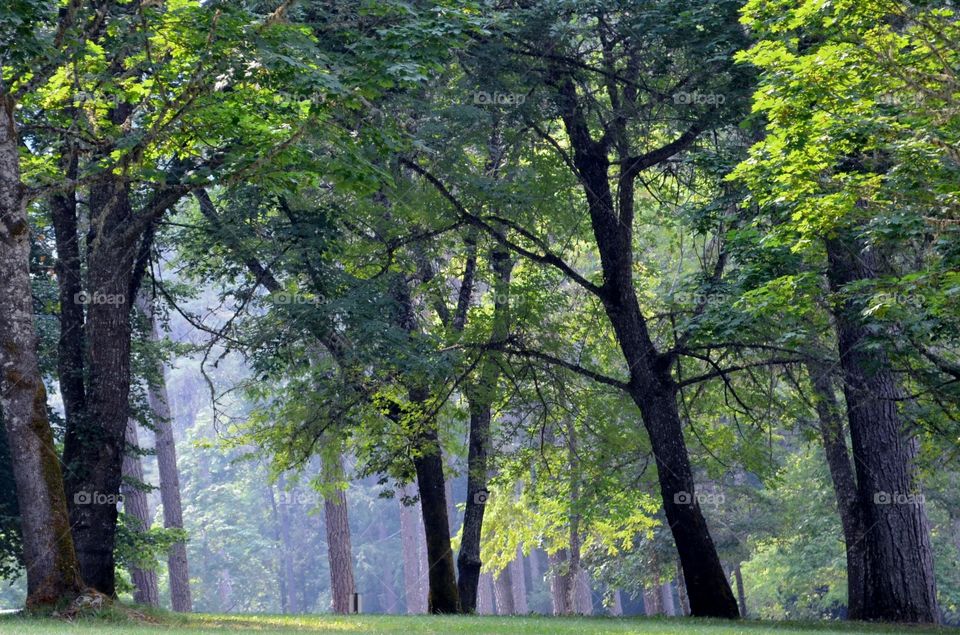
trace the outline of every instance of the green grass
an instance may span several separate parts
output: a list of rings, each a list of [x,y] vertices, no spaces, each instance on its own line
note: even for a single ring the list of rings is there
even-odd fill
[[[684,635],[688,634],[743,635],[817,633],[821,635],[861,633],[959,633],[955,629],[827,622],[805,622],[801,623],[745,621],[735,623],[685,618],[627,618],[621,619],[593,617],[570,618],[473,616],[469,617],[403,616],[331,616],[211,615],[197,614],[186,616],[151,611],[146,618],[157,623],[149,623],[116,609],[108,610],[71,622],[61,620],[32,618],[13,615],[0,616],[0,635],[54,635],[74,633],[140,635],[171,633],[187,635],[223,635],[227,633],[288,634],[324,633],[334,635],[444,635],[458,633],[478,635],[518,635],[537,634],[560,635]]]

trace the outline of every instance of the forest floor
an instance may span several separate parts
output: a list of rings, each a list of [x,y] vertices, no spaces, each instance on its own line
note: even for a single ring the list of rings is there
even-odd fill
[[[846,635],[858,633],[959,633],[958,629],[923,627],[912,627],[830,622],[765,622],[748,620],[736,623],[685,618],[558,618],[538,616],[516,617],[474,616],[470,617],[402,616],[342,616],[320,615],[304,616],[214,615],[195,614],[186,616],[161,613],[137,619],[112,612],[71,621],[29,618],[12,615],[0,615],[0,635],[54,635],[74,633],[140,635],[171,633],[187,635],[213,635],[249,631],[259,634],[287,635],[317,633],[336,635],[446,635],[450,634],[515,635],[539,634],[552,635],[760,635],[764,633],[787,635],[808,633]]]

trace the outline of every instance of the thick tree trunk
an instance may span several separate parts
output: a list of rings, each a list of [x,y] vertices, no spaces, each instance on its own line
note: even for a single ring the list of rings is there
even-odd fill
[[[863,511],[859,503],[856,480],[845,437],[845,428],[840,407],[836,399],[834,383],[829,369],[821,363],[811,362],[807,366],[813,388],[816,411],[818,415],[820,435],[837,502],[846,549],[846,562],[848,593],[848,618],[857,619],[863,615],[865,572],[865,531]]]
[[[131,328],[130,323],[131,299],[129,295],[135,251],[122,235],[131,219],[128,185],[117,175],[104,175],[90,186],[91,233],[88,239],[87,270],[88,286],[84,300],[87,305],[86,333],[88,378],[86,415],[67,423],[64,448],[64,463],[67,469],[66,486],[73,534],[82,575],[87,584],[109,596],[115,595],[115,541],[124,439],[129,410]]]
[[[332,596],[334,613],[346,614],[351,612],[353,596],[356,591],[353,566],[352,545],[347,503],[345,493],[341,488],[337,487],[334,493],[324,497],[324,509]],[[332,461],[325,463],[323,468],[327,473],[326,478],[327,482],[339,482],[343,477],[343,469],[340,456]]]
[[[513,572],[508,564],[494,579],[494,583],[497,611],[497,615],[512,615],[516,614],[516,610],[513,593]]]
[[[478,599],[477,612],[482,615],[491,615],[495,613],[494,604],[494,588],[492,575],[488,573],[482,573],[479,580]]]
[[[130,419],[125,436],[126,448],[122,464],[123,483],[121,488],[125,513],[130,517],[135,525],[132,529],[138,533],[145,533],[150,529],[151,517],[145,488],[144,473],[139,453],[139,442],[135,419]],[[136,603],[154,606],[159,606],[158,578],[155,570],[133,567],[131,573],[135,589],[133,597]]]
[[[148,384],[148,401],[153,414],[155,437],[155,449],[158,468],[164,523],[165,529],[183,529],[182,506],[176,448],[173,430],[173,423],[167,391],[163,363],[158,363],[154,370],[154,383]],[[185,542],[177,542],[170,546],[167,559],[172,609],[177,612],[192,612],[192,603],[186,547]],[[137,298],[137,306],[147,320],[151,339],[155,344],[161,340],[161,335],[153,313],[153,305],[142,292]]]
[[[561,549],[548,556],[550,571],[550,587],[553,604],[553,615],[569,615],[573,613],[573,607],[571,601],[573,584],[569,570],[568,553],[566,549]]]
[[[589,574],[581,568],[576,578],[575,599],[576,613],[583,615],[593,615],[593,600]]]
[[[587,200],[595,242],[599,252],[603,274],[603,284],[596,292],[614,329],[624,358],[630,371],[629,392],[640,411],[656,461],[662,501],[684,571],[693,616],[735,618],[739,615],[736,602],[697,500],[692,473],[676,401],[677,387],[671,376],[672,359],[661,354],[654,344],[638,302],[632,278],[634,269],[632,222],[634,211],[633,178],[618,179],[616,204],[611,191],[608,145],[593,140],[572,79],[563,83],[557,102],[574,154],[573,159]]]
[[[427,609],[426,594],[422,579],[426,574],[426,567],[421,565],[421,559],[425,554],[425,548],[421,545],[423,538],[418,521],[419,505],[403,505],[403,498],[411,499],[414,495],[405,485],[398,500],[400,509],[400,525],[403,565],[404,569],[404,581],[406,612],[410,614],[424,614]]]
[[[0,401],[11,459],[19,504],[27,578],[27,606],[46,606],[74,596],[83,588],[80,569],[71,534],[61,470],[46,409],[46,394],[37,359],[37,337],[33,313],[32,290],[29,272],[30,236],[23,185],[20,180],[19,146],[14,119],[14,103],[6,94],[0,78],[0,295],[3,299],[0,303]]]
[[[854,617],[871,620],[937,623],[939,619],[929,525],[914,465],[919,445],[898,411],[898,405],[903,397],[888,358],[882,348],[870,346],[868,326],[863,323],[859,304],[849,299],[834,314],[857,479],[858,494],[866,529],[865,579],[862,615]],[[826,241],[830,287],[835,294],[844,291],[850,283],[874,278],[880,266],[875,250],[860,249],[856,241],[837,238]]]

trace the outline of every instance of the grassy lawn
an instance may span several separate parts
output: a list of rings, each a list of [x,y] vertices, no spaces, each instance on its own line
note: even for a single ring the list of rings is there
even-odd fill
[[[144,620],[135,620],[112,612],[71,622],[48,619],[31,619],[10,615],[0,616],[0,635],[54,635],[64,633],[112,633],[128,635],[143,635],[166,632],[187,635],[222,635],[229,632],[245,632],[272,634],[291,634],[314,633],[376,635],[445,635],[453,633],[503,635],[543,634],[556,635],[614,635],[618,634],[681,635],[696,633],[715,635],[758,635],[770,632],[785,635],[805,633],[834,634],[869,633],[959,633],[954,629],[945,629],[824,622],[818,623],[794,623],[747,621],[737,623],[690,619],[505,617],[361,616],[272,616],[208,615],[172,616],[168,614],[151,615]]]

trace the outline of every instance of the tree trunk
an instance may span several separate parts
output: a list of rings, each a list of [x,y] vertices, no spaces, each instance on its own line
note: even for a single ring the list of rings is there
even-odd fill
[[[130,419],[125,438],[127,448],[122,461],[123,484],[121,488],[125,513],[131,518],[134,525],[133,530],[138,533],[145,533],[150,529],[151,517],[146,492],[144,488],[144,473],[139,453],[139,443],[135,419]],[[153,569],[143,569],[132,566],[131,573],[135,589],[133,598],[136,603],[154,606],[159,606],[159,596],[157,574]]]
[[[610,609],[610,615],[614,617],[622,617],[623,611],[621,596],[621,592],[618,588],[612,592],[612,603]]]
[[[414,458],[427,549],[429,586],[428,603],[429,612],[437,614],[459,612],[459,603],[453,553],[451,547],[442,462],[437,432],[431,426],[420,432],[417,444],[419,450]],[[411,399],[415,404],[423,400]]]
[[[513,593],[513,577],[511,568],[508,564],[494,579],[494,585],[497,609],[497,615],[516,615],[516,610]]]
[[[569,615],[573,613],[573,607],[571,602],[572,594],[572,582],[569,570],[568,553],[566,549],[561,549],[552,554],[547,554],[550,568],[550,586],[553,603],[553,615]]]
[[[164,524],[165,529],[183,529],[182,507],[176,447],[173,430],[173,423],[165,380],[165,368],[159,361],[154,369],[154,381],[148,385],[148,401],[152,411],[155,436],[155,450],[157,459]],[[169,549],[167,559],[172,609],[177,612],[192,612],[192,603],[186,547],[185,542],[175,542]],[[162,339],[154,316],[152,303],[145,293],[140,293],[136,305],[146,318],[152,343],[158,343]]]
[[[428,609],[433,614],[458,613],[460,608],[455,565],[451,542],[442,452],[435,421],[428,419],[414,422],[418,428],[413,431],[413,462],[416,474],[427,549],[429,586]],[[406,281],[398,275],[393,281],[392,293],[397,304],[396,324],[411,336],[419,331],[413,304]],[[429,389],[413,380],[408,388],[410,412],[404,412],[399,404],[394,404],[390,416],[397,421],[401,421],[406,417],[421,417],[420,411],[430,394]]]
[[[57,254],[55,269],[57,275],[60,313],[60,330],[58,342],[58,379],[67,421],[75,421],[86,416],[86,391],[84,373],[85,338],[84,333],[84,300],[81,271],[80,239],[78,229],[76,189],[71,187],[60,193],[53,195],[50,204],[51,218],[55,233],[55,242]],[[70,147],[63,158],[65,176],[70,179],[76,179],[78,166],[77,152]]]
[[[527,590],[523,552],[518,548],[515,560],[511,563],[512,571],[512,583],[514,607],[517,615],[526,615],[530,612],[527,599]]]
[[[352,600],[356,589],[354,577],[351,534],[350,530],[347,503],[344,490],[337,486],[334,493],[324,497],[324,509],[332,596],[334,613],[345,614],[352,612]],[[323,469],[327,472],[325,480],[329,483],[338,483],[344,477],[341,459],[338,455],[334,460],[324,463]]]
[[[62,476],[46,409],[46,394],[37,359],[37,336],[34,319],[31,281],[29,272],[30,236],[23,185],[20,180],[19,146],[14,118],[15,103],[6,93],[0,79],[0,298],[0,398],[19,504],[27,579],[27,607],[50,605],[75,596],[84,587],[71,534]]]
[[[290,515],[292,511],[290,501],[293,495],[285,489],[286,485],[285,478],[280,474],[277,485],[282,498],[277,508],[277,516],[281,553],[281,572],[286,592],[286,605],[283,613],[292,614],[298,614],[300,610],[298,605],[295,585],[294,564],[293,560],[295,548],[292,541]]]
[[[863,324],[860,304],[848,298],[834,313],[857,479],[858,495],[866,529],[865,579],[862,615],[851,617],[882,621],[938,623],[939,619],[929,525],[914,466],[919,445],[898,411],[898,405],[903,397],[888,357],[881,347],[871,346],[868,325]],[[860,249],[855,240],[827,239],[828,276],[832,292],[841,293],[851,283],[875,278],[880,265],[875,249]]]
[[[593,604],[592,593],[589,574],[581,568],[576,578],[575,603],[577,614],[586,615],[593,615]]]
[[[120,489],[124,439],[129,410],[131,329],[130,324],[130,291],[135,251],[124,236],[132,216],[128,186],[120,176],[106,174],[90,185],[90,232],[87,257],[86,328],[88,384],[86,415],[67,423],[64,447],[64,463],[67,469],[66,486],[73,534],[82,575],[87,584],[110,597],[115,595],[115,550],[118,496]]]
[[[680,604],[681,616],[690,616],[690,609],[682,567],[678,558],[677,563],[677,587],[679,602]]]
[[[421,614],[426,613],[427,606],[425,589],[422,583],[422,576],[426,575],[426,568],[421,566],[421,558],[424,554],[424,548],[421,544],[423,540],[423,535],[419,530],[419,525],[417,517],[419,505],[403,505],[403,499],[411,499],[414,495],[405,485],[398,500],[400,508],[400,525],[402,552],[404,572],[404,582],[406,610],[408,614]]]
[[[821,363],[811,362],[806,365],[811,379],[821,439],[837,502],[846,548],[846,561],[848,596],[848,616],[852,619],[863,614],[865,571],[865,530],[863,512],[859,503],[856,481],[847,446],[841,410],[836,398],[834,383],[829,369]]]
[[[738,562],[735,566],[733,571],[736,584],[738,603],[740,608],[741,616],[745,618],[749,616],[748,615],[744,586],[740,562]]]
[[[473,613],[476,609],[478,582],[481,568],[480,547],[484,511],[487,500],[488,460],[491,445],[490,436],[492,406],[500,376],[500,360],[498,355],[491,350],[485,353],[476,381],[466,391],[470,412],[468,451],[467,490],[461,545],[457,560],[459,576],[458,590],[462,613]],[[513,263],[507,250],[498,246],[492,250],[491,258],[495,279],[492,291],[494,295],[494,317],[488,341],[491,345],[502,343],[509,334],[509,290]]]
[[[696,498],[693,477],[676,402],[677,387],[671,375],[672,359],[657,350],[638,302],[632,278],[634,266],[632,228],[634,209],[633,179],[619,178],[615,205],[610,185],[610,161],[606,144],[593,140],[573,82],[568,79],[563,83],[557,102],[573,152],[573,158],[587,201],[593,232],[603,270],[603,285],[595,290],[613,327],[630,374],[628,390],[640,413],[651,442],[665,512],[684,571],[692,614],[699,617],[738,618],[737,604]]]
[[[488,573],[481,573],[479,581],[477,612],[482,615],[490,615],[494,614],[494,592],[492,575]]]
[[[281,530],[280,516],[280,512],[274,491],[274,487],[271,483],[266,489],[269,504],[271,513],[271,520],[273,528],[273,539],[278,549],[280,557],[276,564],[277,566],[277,573],[278,587],[280,599],[280,610],[281,614],[287,614],[289,611],[289,598],[287,584],[287,578],[284,563],[284,549]]]

